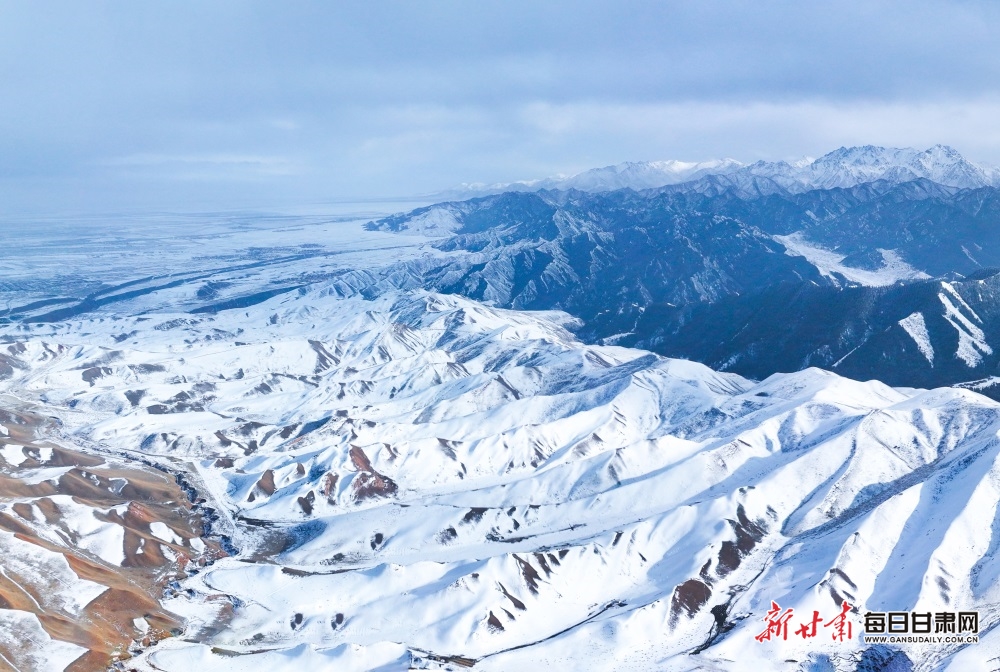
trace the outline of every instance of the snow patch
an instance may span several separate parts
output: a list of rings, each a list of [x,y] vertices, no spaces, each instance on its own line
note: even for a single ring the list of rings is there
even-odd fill
[[[968,306],[948,283],[942,282],[942,287],[947,291],[937,294],[945,309],[945,319],[957,330],[959,341],[955,356],[960,359],[970,368],[978,366],[982,361],[983,355],[992,354],[993,350],[987,343],[983,330],[966,317],[952,301],[947,294],[953,296],[976,320],[982,321]]]
[[[68,529],[77,536],[77,546],[90,552],[110,564],[119,566],[125,561],[124,544],[124,528],[119,525],[100,520],[96,517],[94,509],[78,504],[70,496],[61,495],[51,497],[56,502],[63,517],[63,521]]]
[[[0,611],[0,643],[6,649],[20,652],[33,663],[33,670],[62,670],[87,651],[84,648],[70,643],[52,639],[44,629],[35,614],[24,611],[5,609]],[[27,641],[33,645],[33,649],[25,650]],[[0,654],[0,662],[8,662]],[[12,664],[9,669],[15,669]]]
[[[933,367],[934,360],[934,351],[924,318],[923,314],[919,312],[915,312],[898,322],[898,323],[910,336],[914,341],[922,354]]]
[[[458,230],[461,226],[455,215],[454,211],[447,207],[435,206],[423,213],[407,220],[405,228],[401,233],[416,234],[427,236],[448,236]]]
[[[159,539],[168,543],[179,544],[183,544],[183,539],[176,534],[171,528],[161,521],[155,521],[150,524],[150,528],[153,535]]]
[[[23,452],[23,446],[12,444],[8,444],[0,447],[0,454],[6,462],[12,466],[18,466],[24,462],[27,458]]]
[[[836,279],[837,274],[851,282],[874,287],[891,285],[901,280],[928,279],[929,275],[914,268],[904,261],[895,250],[878,249],[883,259],[883,266],[879,270],[871,271],[849,267],[842,263],[845,256],[819,246],[807,241],[801,231],[784,236],[777,235],[772,237],[784,246],[789,256],[801,256],[816,267],[822,275]]]

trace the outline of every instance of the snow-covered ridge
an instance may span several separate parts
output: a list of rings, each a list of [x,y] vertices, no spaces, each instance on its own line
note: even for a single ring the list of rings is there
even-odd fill
[[[566,669],[777,669],[789,659],[853,670],[863,653],[856,639],[755,643],[771,600],[802,613],[831,613],[844,598],[863,611],[979,609],[984,633],[1000,619],[1000,572],[993,521],[1000,502],[1000,405],[966,390],[902,390],[811,369],[756,382],[637,350],[580,344],[563,327],[565,315],[498,310],[463,298],[419,291],[391,293],[368,301],[334,284],[215,314],[122,314],[37,326],[3,351],[12,368],[0,391],[14,390],[62,423],[64,439],[122,449],[189,470],[242,552],[184,580],[163,606],[187,618],[187,631],[128,663],[139,670],[336,669]],[[977,647],[915,645],[901,650],[924,669],[972,669],[953,656],[985,656],[998,645],[992,633]]]
[[[583,191],[597,192],[625,188],[639,189],[652,188],[690,181],[706,175],[728,174],[741,168],[745,165],[737,160],[727,159],[690,162],[675,160],[641,162],[628,162],[589,170],[570,176],[560,175],[542,179],[490,184],[482,183],[462,184],[456,193],[466,192],[477,194],[499,193],[505,191],[534,191],[544,189],[577,189]]]
[[[925,150],[909,148],[888,148],[868,145],[857,147],[842,147],[816,159],[806,158],[796,161],[759,161],[747,164],[733,159],[686,162],[674,160],[624,163],[589,170],[570,176],[557,176],[544,179],[493,184],[465,184],[440,196],[459,198],[511,191],[532,191],[550,189],[598,192],[627,188],[638,190],[688,183],[710,176],[724,176],[739,186],[758,178],[766,179],[792,192],[853,186],[879,180],[901,183],[923,178],[949,187],[970,188],[1000,185],[1000,168],[968,161],[952,147],[936,145]]]

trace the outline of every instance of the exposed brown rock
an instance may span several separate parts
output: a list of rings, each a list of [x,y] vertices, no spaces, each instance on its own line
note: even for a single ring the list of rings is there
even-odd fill
[[[361,473],[352,482],[355,499],[359,501],[374,497],[386,497],[390,496],[396,492],[398,488],[394,481],[383,475],[376,473]]]
[[[181,618],[164,610],[159,601],[167,581],[183,577],[184,567],[195,552],[186,541],[202,535],[202,523],[171,475],[152,469],[105,463],[101,458],[39,442],[38,435],[46,432],[44,417],[3,409],[4,423],[11,431],[11,441],[25,446],[22,465],[4,465],[5,474],[0,474],[0,529],[14,533],[15,546],[6,547],[7,559],[17,558],[18,544],[28,543],[64,557],[70,571],[83,579],[108,587],[78,613],[65,612],[66,590],[73,589],[45,572],[17,572],[18,563],[7,562],[0,578],[0,608],[14,608],[34,614],[49,637],[84,647],[87,651],[66,669],[75,672],[107,669],[114,662],[128,657],[128,648],[135,640],[150,645],[184,626]],[[122,527],[124,560],[119,567],[75,546],[75,536],[66,525],[60,508],[51,497],[55,495],[70,495],[77,506],[90,507],[95,520]],[[18,477],[19,472],[42,465],[68,467],[55,484],[52,480],[30,485]],[[0,642],[0,654],[19,669],[31,669],[30,646],[18,648],[18,642]],[[171,544],[152,535],[150,524],[161,521],[181,540]],[[198,560],[225,555],[214,541],[204,538],[205,554]],[[145,634],[137,630],[132,620],[143,617],[151,627]],[[37,557],[33,550],[21,563]],[[57,538],[51,535],[53,529],[62,531]]]
[[[328,471],[324,476],[322,482],[322,487],[324,495],[329,499],[332,497],[338,481],[339,477],[338,475]]]
[[[762,521],[756,522],[749,520],[742,504],[737,507],[737,521],[728,520],[736,535],[736,541],[723,541],[719,553],[719,560],[716,572],[721,577],[730,573],[739,566],[743,558],[747,556],[763,538],[766,533],[766,527]]]
[[[276,490],[274,479],[274,471],[268,468],[262,475],[256,484],[256,486],[260,491],[269,496],[274,494]]]
[[[370,460],[361,448],[357,446],[352,446],[349,451],[349,455],[356,469],[360,471],[374,472],[375,471],[371,464]]]
[[[502,624],[498,618],[491,611],[487,620],[487,623],[490,630],[497,632],[501,632],[505,630],[504,626]]]
[[[306,496],[297,498],[297,502],[306,515],[311,515],[313,510],[313,506],[315,499],[315,494],[311,489]]]
[[[503,584],[499,583],[498,584],[501,590],[507,599],[511,601],[512,605],[518,610],[524,611],[527,609],[526,605],[522,601],[515,597],[507,590]]]
[[[352,446],[348,453],[356,469],[360,472],[352,482],[354,498],[358,501],[374,497],[386,497],[395,493],[398,489],[396,483],[386,476],[375,471],[368,457],[360,447]]]
[[[512,555],[518,563],[520,567],[522,577],[530,592],[534,594],[538,594],[538,582],[540,579],[540,575],[530,563],[516,555]]]
[[[671,602],[671,623],[676,623],[678,617],[682,614],[692,616],[711,599],[712,591],[708,585],[699,579],[689,579],[675,588]]]

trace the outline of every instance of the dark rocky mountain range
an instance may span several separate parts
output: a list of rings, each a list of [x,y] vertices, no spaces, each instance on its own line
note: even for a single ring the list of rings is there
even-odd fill
[[[840,287],[787,283],[771,286],[750,296],[737,296],[680,307],[657,305],[646,309],[633,334],[619,340],[624,344],[662,351],[760,379],[774,372],[818,366],[858,380],[878,379],[895,386],[934,387],[982,379],[974,388],[991,394],[994,376],[1000,368],[1000,269],[987,269],[961,282],[926,280],[881,287],[850,286]]]
[[[586,340],[635,345],[758,378],[817,365],[849,376],[911,386],[949,385],[987,378],[999,373],[995,268],[1000,267],[1000,190],[991,186],[963,189],[920,178],[899,182],[883,179],[854,186],[795,192],[764,176],[738,182],[730,175],[710,175],[688,183],[637,192],[629,189],[597,193],[574,191],[515,192],[437,205],[369,223],[371,229],[444,233],[435,247],[455,253],[408,266],[423,286],[509,308],[565,310],[583,321],[578,334]]]

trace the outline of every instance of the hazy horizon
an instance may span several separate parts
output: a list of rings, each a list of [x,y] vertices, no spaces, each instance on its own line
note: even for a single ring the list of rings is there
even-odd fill
[[[992,34],[1000,7],[985,2],[831,3],[821,7],[790,2],[686,4],[632,3],[626,11],[612,3],[383,3],[299,3],[279,6],[261,2],[129,4],[112,2],[24,4],[0,0],[0,62],[6,87],[0,114],[0,215],[295,208],[332,203],[411,198],[469,183],[498,183],[566,175],[626,161],[731,158],[746,162],[818,156],[842,146],[870,144],[920,148],[946,143],[974,162],[1000,165],[1000,94],[995,89],[1000,63]]]

